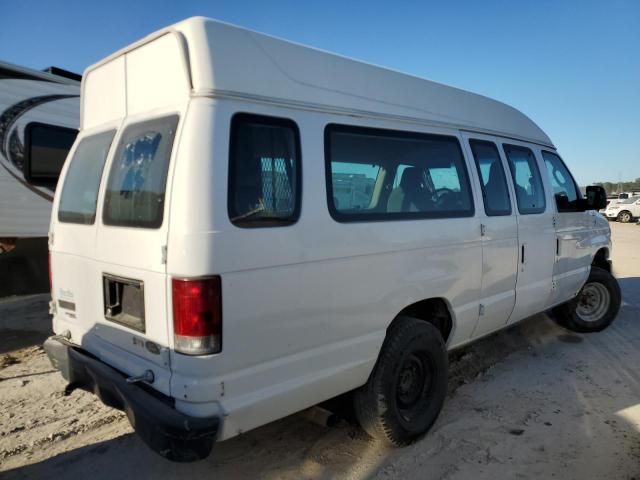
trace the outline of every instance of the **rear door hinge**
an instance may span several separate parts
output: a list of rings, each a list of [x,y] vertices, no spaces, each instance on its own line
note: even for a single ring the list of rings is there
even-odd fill
[[[554,214],[552,218],[553,226],[555,228],[557,227],[557,223],[559,222],[557,222],[558,218],[557,220],[557,215]]]
[[[49,233],[48,231],[48,245],[50,249],[54,244],[54,232],[50,231]]]
[[[483,237],[486,235],[486,225],[481,223],[480,226],[480,232]]]
[[[165,245],[161,247],[161,262],[162,264],[166,264],[167,262],[167,246]]]
[[[479,304],[479,316],[483,316],[485,312],[485,306],[483,304]]]

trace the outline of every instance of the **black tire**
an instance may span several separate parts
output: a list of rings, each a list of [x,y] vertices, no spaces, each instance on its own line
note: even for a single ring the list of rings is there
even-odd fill
[[[434,423],[442,407],[447,392],[448,370],[448,358],[445,344],[441,334],[437,328],[427,322],[410,317],[399,317],[389,329],[374,369],[365,385],[354,392],[354,410],[361,427],[372,437],[396,447],[408,445],[425,434]]]
[[[607,271],[598,267],[592,266],[590,274],[580,293],[572,300],[553,309],[553,314],[560,325],[570,330],[581,333],[598,332],[608,327],[614,321],[619,311],[622,299],[620,288],[617,281],[613,275]],[[600,304],[601,307],[594,306],[593,318],[586,319],[585,312],[592,306],[587,304],[593,297],[588,296],[591,291],[596,292],[595,296],[599,298],[608,296],[608,304],[596,300],[594,304]],[[581,305],[585,305],[584,309]]]
[[[623,211],[619,213],[616,220],[622,223],[627,223],[631,221],[632,220],[632,216],[630,212],[628,211]]]

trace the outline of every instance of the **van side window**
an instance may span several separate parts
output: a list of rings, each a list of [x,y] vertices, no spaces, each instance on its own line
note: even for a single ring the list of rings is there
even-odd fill
[[[264,116],[245,114],[236,114],[232,119],[231,128],[229,174],[228,179],[228,212],[230,220],[234,225],[241,227],[264,227],[290,225],[298,220],[300,211],[301,177],[299,132],[296,124],[291,120]]]
[[[455,137],[340,125],[328,125],[325,130],[325,156],[328,202],[330,214],[336,221],[345,222],[474,216],[474,207],[466,168],[459,143]]]
[[[505,174],[500,156],[496,146],[493,142],[478,140],[470,140],[469,143],[473,154],[481,184],[485,212],[487,216],[501,216],[510,215],[512,211],[510,197]]]
[[[534,154],[529,148],[514,145],[502,144],[507,157],[516,193],[518,209],[521,214],[532,214],[544,212],[546,206],[544,190],[540,174]]]
[[[165,193],[168,167],[178,120],[177,114],[166,117],[142,122],[127,126],[123,132],[111,165],[105,196],[103,211],[103,221],[105,225],[147,228],[159,228],[163,220]]]
[[[544,159],[548,175],[554,190],[554,195],[558,211],[560,212],[579,211],[578,201],[581,197],[579,190],[569,171],[561,159],[557,154],[546,151],[542,151],[542,155]]]
[[[60,222],[92,225],[95,220],[98,191],[106,158],[115,134],[115,130],[88,136],[80,140],[71,160],[65,178],[58,209],[58,218]]]

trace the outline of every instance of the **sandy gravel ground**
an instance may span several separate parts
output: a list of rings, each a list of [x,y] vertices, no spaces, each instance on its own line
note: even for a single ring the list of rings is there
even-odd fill
[[[346,421],[330,428],[310,423],[303,414],[294,415],[217,445],[208,460],[189,465],[170,464],[148,450],[133,434],[124,415],[101,405],[90,395],[76,390],[68,398],[62,395],[64,381],[51,368],[39,345],[48,334],[47,297],[40,296],[0,301],[0,477],[4,479],[105,479],[109,478],[166,479],[256,478],[275,479],[327,478],[478,479],[513,478],[610,479],[640,480],[640,226],[614,224],[614,265],[623,290],[624,306],[614,326],[601,334],[581,335],[566,332],[543,314],[451,355],[450,395],[436,425],[425,439],[400,451],[387,449],[368,439]]]

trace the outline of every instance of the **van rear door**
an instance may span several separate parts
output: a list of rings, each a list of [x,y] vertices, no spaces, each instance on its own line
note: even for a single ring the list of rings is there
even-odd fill
[[[184,43],[176,32],[168,32],[89,69],[83,82],[82,131],[76,151],[80,152],[84,141],[89,142],[93,130],[108,130],[112,135],[108,156],[102,159],[99,183],[87,196],[93,198],[93,216],[90,226],[53,221],[55,240],[52,249],[52,268],[55,296],[62,301],[65,295],[72,295],[74,311],[59,308],[55,327],[56,334],[68,327],[72,334],[72,340],[106,363],[129,375],[138,376],[151,369],[154,377],[153,387],[170,396],[170,317],[170,283],[166,271],[166,256],[168,233],[168,205],[171,180],[171,159],[174,155],[178,126],[187,109],[190,90],[190,76],[185,59]],[[60,196],[60,214],[76,168],[85,163],[72,157]],[[81,204],[82,191],[71,203],[75,209]],[[76,181],[79,191],[86,189],[81,174]]]
[[[166,265],[165,255],[168,229],[164,216],[168,167],[179,116],[172,114],[153,119],[124,124],[110,165],[105,171],[105,183],[99,227],[96,234],[96,259],[98,263],[103,302],[97,334],[110,343],[130,351],[162,366],[169,367]]]

